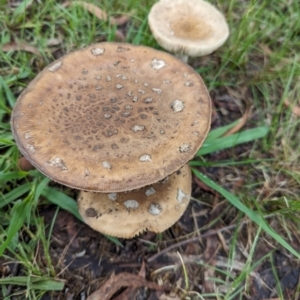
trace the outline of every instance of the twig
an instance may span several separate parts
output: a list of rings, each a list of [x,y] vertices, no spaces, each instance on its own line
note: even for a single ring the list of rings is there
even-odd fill
[[[166,248],[160,252],[152,256],[147,259],[147,263],[149,263],[153,261],[163,254],[174,249],[191,242],[195,242],[199,240],[199,239],[198,235],[197,237],[190,238],[186,240],[179,242]],[[210,230],[206,233],[201,235],[201,238],[206,238],[213,235],[217,234],[221,232],[235,228],[237,226],[242,226],[252,221],[250,220],[245,220],[240,223],[237,224],[233,224],[219,229],[211,230]],[[276,213],[263,217],[266,219],[272,217],[276,215]]]

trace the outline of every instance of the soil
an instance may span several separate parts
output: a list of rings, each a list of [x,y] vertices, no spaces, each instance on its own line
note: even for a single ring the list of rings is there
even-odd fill
[[[66,211],[59,211],[53,230],[50,252],[59,279],[65,279],[65,288],[63,292],[47,294],[41,299],[83,299],[102,286],[112,274],[121,274],[125,272],[138,275],[144,262],[145,264],[146,279],[155,282],[161,282],[166,288],[166,292],[154,290],[144,287],[133,290],[131,294],[119,299],[199,299],[197,296],[187,298],[188,294],[183,292],[185,286],[182,269],[176,251],[180,253],[185,262],[189,279],[190,289],[200,294],[204,292],[213,292],[213,286],[211,287],[205,275],[211,275],[220,279],[225,279],[223,274],[217,271],[209,274],[209,270],[199,263],[207,263],[220,269],[226,271],[226,263],[228,263],[228,254],[221,245],[217,236],[213,235],[195,240],[195,234],[189,235],[197,228],[204,228],[211,220],[211,210],[193,200],[179,222],[162,234],[160,242],[156,234],[149,232],[130,240],[120,240],[124,247],[117,246],[111,242],[107,238],[78,221]],[[281,249],[274,250],[262,240],[258,245],[253,263],[273,250],[273,261],[285,299],[294,299],[296,289],[299,284],[300,269],[294,258]],[[242,290],[234,299],[276,299],[277,293],[275,276],[269,256],[252,271],[250,278],[247,278],[247,290]],[[236,249],[236,257],[238,261],[233,262],[233,268],[231,276],[238,277],[247,258],[242,250],[247,241],[239,238],[240,249]],[[47,207],[39,213],[44,217],[46,224],[51,224],[55,211],[55,207]],[[166,252],[156,258],[154,256],[165,248],[187,239],[191,239],[188,243]],[[227,246],[230,241],[234,228],[224,232],[223,237]],[[113,298],[94,298],[97,299],[112,299],[123,294],[127,290],[123,288],[115,291]],[[224,210],[230,214],[227,204],[223,203],[219,207],[214,215]],[[247,235],[245,227],[241,226],[239,230],[240,236]],[[202,191],[202,195],[207,199],[216,197]],[[211,228],[230,225],[223,222]],[[220,285],[218,289],[226,291],[226,285]],[[39,254],[43,261],[43,249],[40,249]],[[182,298],[172,298],[170,295],[178,295]],[[123,285],[132,286],[132,281]],[[163,295],[169,295],[169,298],[163,298]],[[111,289],[116,289],[112,284]]]

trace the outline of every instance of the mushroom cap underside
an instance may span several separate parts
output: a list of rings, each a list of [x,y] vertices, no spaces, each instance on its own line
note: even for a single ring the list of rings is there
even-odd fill
[[[105,194],[107,193],[98,193],[81,191],[78,197],[78,201],[79,211],[85,222],[92,228],[102,233],[122,238],[131,238],[147,230],[155,232],[162,232],[174,224],[179,219],[186,209],[190,200],[191,190],[191,172],[189,166],[186,165],[162,181],[140,189],[127,192]]]
[[[99,43],[69,54],[47,66],[28,86],[19,97],[13,111],[11,124],[16,142],[20,150],[30,163],[51,179],[65,185],[82,190],[102,192],[117,192],[135,189],[159,181],[177,170],[193,157],[203,142],[210,128],[211,102],[208,92],[200,76],[191,68],[169,54],[146,47],[115,43]]]
[[[149,27],[154,37],[157,41],[159,45],[168,51],[194,57],[199,56],[208,55],[224,44],[229,35],[229,27],[222,13],[209,3],[202,0],[161,0],[153,5],[148,16]]]

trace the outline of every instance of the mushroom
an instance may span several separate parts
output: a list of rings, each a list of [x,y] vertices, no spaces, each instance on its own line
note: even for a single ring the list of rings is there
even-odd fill
[[[191,191],[191,172],[189,166],[186,165],[162,181],[140,189],[128,192],[106,194],[102,193],[87,192],[81,191],[78,198],[79,211],[85,222],[94,229],[102,233],[122,238],[131,238],[147,230],[155,232],[162,232],[174,224],[181,216],[187,207],[190,199]]]
[[[187,62],[189,56],[194,57],[208,55],[224,44],[229,35],[229,27],[222,13],[209,3],[202,0],[161,0],[153,5],[148,16],[148,21],[150,29],[154,37],[160,46],[173,53],[184,62]]]
[[[126,44],[106,42],[92,45],[69,54],[55,61],[44,69],[28,86],[19,97],[12,113],[11,126],[18,147],[27,160],[35,167],[53,180],[70,187],[83,190],[109,193],[137,189],[146,185],[151,185],[178,170],[193,157],[203,142],[210,128],[211,102],[208,92],[200,76],[190,67],[169,54],[146,47]]]
[[[33,169],[34,169],[34,168],[30,162],[24,157],[22,157],[18,159],[17,166],[18,166],[20,170],[25,171],[29,171]]]

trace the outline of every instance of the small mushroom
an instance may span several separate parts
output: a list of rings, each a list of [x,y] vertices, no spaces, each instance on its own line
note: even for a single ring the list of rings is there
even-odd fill
[[[210,128],[211,102],[208,92],[200,76],[190,67],[167,53],[143,46],[106,42],[92,45],[62,57],[45,68],[28,86],[19,97],[12,112],[11,127],[18,147],[26,159],[35,167],[51,179],[67,186],[83,190],[101,192],[118,192],[135,189],[157,182],[180,168],[192,158],[201,146]]]
[[[131,238],[147,230],[155,232],[162,232],[174,224],[181,216],[186,209],[190,200],[191,190],[191,174],[189,166],[187,164],[178,171],[170,175],[168,179],[140,189],[127,192],[106,194],[81,191],[78,198],[79,211],[85,222],[94,229],[102,233],[122,238]]]
[[[17,164],[20,169],[20,170],[25,171],[29,171],[34,169],[34,165],[33,167],[32,165],[25,157],[21,157],[20,159],[19,157]]]
[[[207,55],[211,53],[224,44],[229,35],[229,27],[222,13],[209,3],[202,0],[161,0],[153,5],[148,16],[149,27],[154,37],[160,46],[173,53],[184,62],[187,62],[189,56],[196,57]]]

